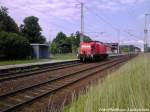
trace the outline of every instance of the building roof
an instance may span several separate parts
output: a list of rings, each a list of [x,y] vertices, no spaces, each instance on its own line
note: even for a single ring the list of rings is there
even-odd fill
[[[116,43],[104,43],[107,44],[109,46],[113,49],[118,49],[118,45],[120,44]]]
[[[44,44],[34,43],[29,44],[32,46],[49,46],[49,44]]]

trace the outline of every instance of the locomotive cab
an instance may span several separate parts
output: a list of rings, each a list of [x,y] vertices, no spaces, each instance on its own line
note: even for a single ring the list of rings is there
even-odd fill
[[[88,42],[86,43],[81,43],[80,45],[80,49],[79,53],[80,51],[79,57],[81,61],[92,60],[93,58],[93,54],[94,48],[93,50],[94,46],[95,45],[89,44]]]
[[[106,58],[108,56],[107,51],[106,45],[105,45],[101,42],[94,41],[90,42],[86,42],[80,43],[80,45],[79,56],[80,60],[84,62],[85,61],[89,61],[100,60]]]

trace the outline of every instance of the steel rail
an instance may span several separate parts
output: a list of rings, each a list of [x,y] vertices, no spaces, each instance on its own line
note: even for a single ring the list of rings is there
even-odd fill
[[[2,112],[7,112],[15,109],[23,105],[33,101],[44,96],[60,89],[70,85],[71,84],[75,83],[76,82],[92,75],[93,75],[98,72],[103,71],[106,69],[110,68],[118,64],[128,60],[130,58],[128,57],[124,57],[121,59],[119,58],[117,62],[117,60],[113,61],[106,62],[105,64],[104,63],[100,65],[98,65],[96,66],[85,70],[79,71],[75,73],[69,74],[65,76],[57,78],[58,79],[54,79],[49,82],[46,82],[42,84],[50,83],[50,82],[58,80],[63,78],[63,79],[67,77],[70,77],[74,75],[75,77],[75,74],[84,73],[82,72],[87,72],[87,70],[90,70],[95,69],[103,65],[105,65],[107,64],[107,66],[110,62],[110,65],[105,68],[98,70],[94,71],[94,72],[89,74],[84,77],[78,79],[74,81],[69,83],[69,84],[64,85],[58,88],[47,92],[35,97],[31,99],[17,104],[10,107],[6,109],[2,110]],[[5,96],[6,95],[2,96],[5,97],[9,95],[13,95],[11,94],[12,93],[8,94]],[[21,90],[17,92],[23,91],[24,90]],[[32,85],[32,87],[30,89],[34,87]],[[37,86],[39,86],[38,84]],[[14,92],[13,94],[15,94]]]
[[[81,65],[84,63],[68,63],[70,64],[65,64],[61,65],[63,64],[57,66],[42,68],[34,70],[30,70],[25,72],[13,74],[9,74],[5,75],[7,74],[3,75],[0,75],[0,82],[6,81],[14,79],[21,78],[33,75],[35,75],[45,72],[54,71],[55,70],[67,68],[75,66]]]
[[[53,65],[54,66],[50,65],[46,66],[48,65],[43,65],[46,67],[37,68],[39,69],[31,69],[30,71],[30,69],[27,71],[22,71],[10,73],[5,73],[0,75],[0,82],[8,81],[11,80],[19,78],[21,78],[33,75],[39,74],[44,72],[53,71],[55,70],[67,68],[80,65],[84,64],[79,62],[79,61],[70,61],[72,62],[67,62],[59,64]],[[109,57],[109,59],[111,59],[120,57],[122,56],[112,56],[114,57]]]
[[[14,94],[23,90],[32,88],[37,86],[41,86],[40,85],[48,83],[54,81],[58,79],[62,79],[61,78],[69,76],[75,74],[86,71],[90,69],[92,69],[96,67],[102,66],[106,64],[108,64],[122,58],[125,58],[123,57],[119,57],[119,58],[111,60],[108,60],[108,62],[99,63],[98,65],[84,69],[84,70],[75,71],[74,73],[70,73],[68,74],[62,75],[58,77],[53,78],[47,81],[32,85],[33,86],[27,87],[26,87],[16,90],[3,94],[0,95],[0,98],[10,95],[13,93]]]
[[[9,68],[3,69],[5,68],[1,69],[0,70],[0,75],[6,75],[20,73],[30,70],[34,69],[32,70],[36,69],[49,67],[63,65],[63,64],[67,64],[79,62],[79,60],[73,60],[71,61],[65,61],[63,62],[49,63],[38,64],[34,65],[36,64],[31,65],[27,65],[15,67],[15,66],[11,68]]]

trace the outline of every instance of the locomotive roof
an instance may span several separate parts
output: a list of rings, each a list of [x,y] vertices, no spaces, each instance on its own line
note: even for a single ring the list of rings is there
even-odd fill
[[[103,44],[108,47],[112,48],[114,46],[111,46],[111,44],[114,45],[118,45],[118,43],[110,43],[112,44],[108,43],[104,43],[100,41],[89,41],[87,42],[82,42],[84,43],[88,43],[95,42]]]
[[[104,43],[100,41],[87,41],[89,42],[82,42],[84,43],[88,43],[93,42]]]

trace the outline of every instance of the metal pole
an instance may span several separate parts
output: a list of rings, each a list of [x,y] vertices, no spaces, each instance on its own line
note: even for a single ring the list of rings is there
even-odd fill
[[[150,14],[145,14],[145,22],[144,35],[144,52],[147,52],[148,43],[147,40],[148,33],[147,26],[147,16],[150,16]]]
[[[119,49],[120,43],[120,30],[117,30],[118,42],[118,55],[120,52],[120,47]]]
[[[81,32],[80,39],[80,43],[83,42],[84,34],[84,12],[83,7],[84,9],[84,3],[81,2]]]
[[[49,43],[51,43],[51,31],[50,29],[49,36]]]
[[[53,30],[50,30],[49,35],[49,41],[48,43],[49,45],[50,48],[52,43],[51,36],[51,31]],[[49,49],[49,57],[51,57],[51,49]]]

